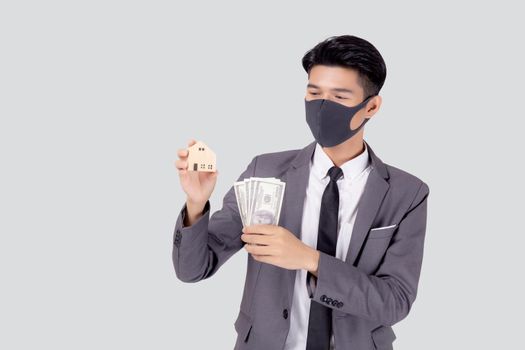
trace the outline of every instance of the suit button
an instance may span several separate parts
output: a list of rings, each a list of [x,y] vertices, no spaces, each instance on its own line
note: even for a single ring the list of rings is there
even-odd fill
[[[326,301],[326,295],[322,295],[320,298],[321,301],[324,302]]]
[[[285,308],[283,311],[283,318],[286,319],[288,318],[288,310]]]
[[[344,305],[343,302],[338,302],[337,307],[340,308]]]

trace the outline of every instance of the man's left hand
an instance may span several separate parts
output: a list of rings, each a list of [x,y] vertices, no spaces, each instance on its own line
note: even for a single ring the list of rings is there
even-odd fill
[[[281,226],[265,224],[259,224],[243,227],[241,238],[245,243],[252,243],[244,245],[245,250],[252,255],[255,260],[291,270],[301,269],[305,269],[309,271],[316,271],[318,266],[319,252],[311,247],[305,244],[295,236],[292,232]]]

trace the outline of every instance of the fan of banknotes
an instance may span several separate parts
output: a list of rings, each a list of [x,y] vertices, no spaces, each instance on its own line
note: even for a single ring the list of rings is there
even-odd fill
[[[278,225],[286,183],[276,178],[269,178],[251,177],[242,181],[238,181],[234,183],[234,189],[239,210],[240,215],[242,220],[243,226],[248,226],[254,224],[269,224]]]

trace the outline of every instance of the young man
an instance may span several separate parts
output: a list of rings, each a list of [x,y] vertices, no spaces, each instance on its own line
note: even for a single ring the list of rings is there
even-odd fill
[[[176,163],[182,187],[187,195],[187,200],[178,216],[174,233],[173,262],[177,277],[184,282],[196,282],[210,277],[234,254],[243,247],[248,253],[248,265],[244,291],[235,325],[238,336],[234,349],[269,350],[277,349],[294,350],[335,349],[339,350],[392,349],[395,336],[392,326],[407,316],[416,297],[423,255],[429,186],[416,176],[383,162],[363,138],[364,126],[379,109],[382,99],[378,94],[386,78],[386,67],[381,55],[371,43],[354,36],[344,35],[326,39],[305,54],[302,63],[308,77],[305,104],[306,120],[316,141],[301,149],[262,154],[255,156],[237,181],[251,177],[274,177],[286,182],[279,225],[251,225],[243,228],[233,187],[225,195],[222,208],[211,215],[209,199],[216,183],[217,173],[188,172],[186,162],[187,150],[180,149]]]

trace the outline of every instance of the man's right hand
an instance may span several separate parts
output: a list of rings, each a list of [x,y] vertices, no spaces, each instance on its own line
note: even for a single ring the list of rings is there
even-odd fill
[[[178,155],[179,159],[175,161],[175,165],[178,170],[181,185],[187,196],[186,203],[187,212],[185,226],[191,226],[202,214],[202,212],[214,189],[218,174],[218,169],[214,172],[210,172],[188,171],[187,156],[188,158],[188,149],[178,149]],[[190,139],[187,146],[189,147],[195,144],[197,140]]]

